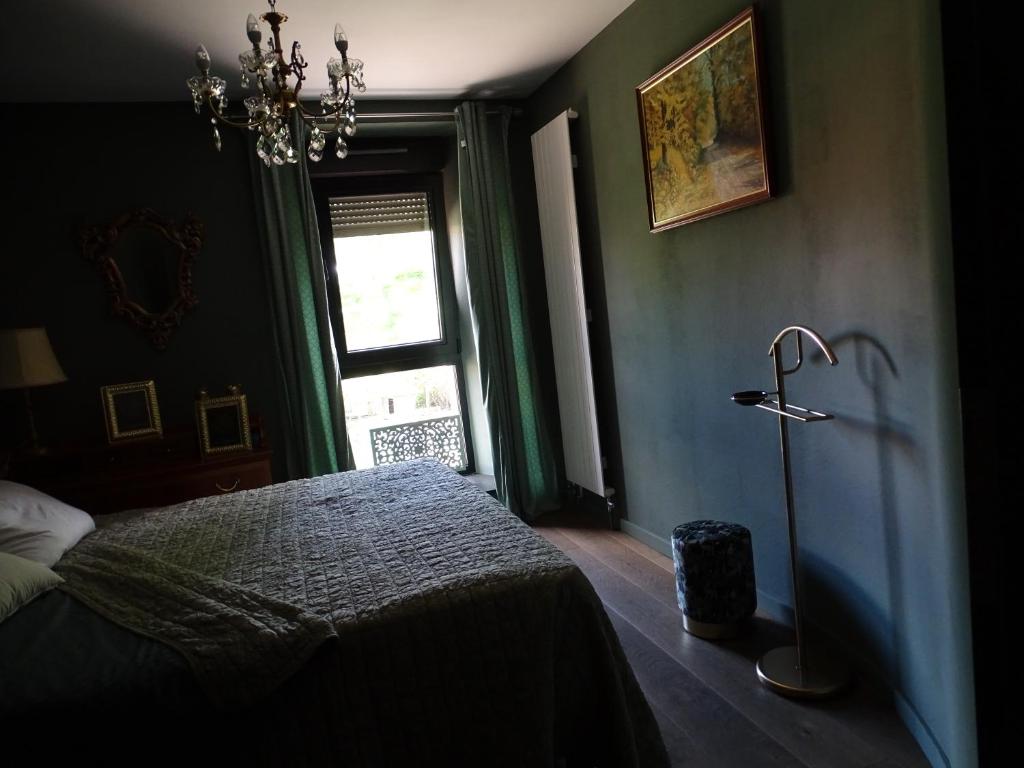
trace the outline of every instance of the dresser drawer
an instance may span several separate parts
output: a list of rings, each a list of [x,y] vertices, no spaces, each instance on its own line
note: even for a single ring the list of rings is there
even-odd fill
[[[252,462],[202,468],[180,479],[180,491],[185,494],[184,498],[196,498],[258,488],[268,485],[272,482],[269,460],[257,460]]]
[[[197,457],[188,460],[114,463],[89,467],[86,471],[53,472],[38,476],[22,476],[17,479],[95,515],[132,509],[167,506],[192,499],[263,487],[272,483],[271,456],[269,449],[225,455],[206,460]]]

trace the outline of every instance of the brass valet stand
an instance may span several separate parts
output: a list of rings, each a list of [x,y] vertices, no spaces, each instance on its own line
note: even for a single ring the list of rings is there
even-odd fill
[[[806,423],[833,419],[832,415],[798,407],[786,402],[784,377],[797,372],[803,363],[802,337],[805,335],[817,344],[831,365],[839,363],[831,348],[818,333],[804,326],[788,326],[775,337],[769,353],[773,359],[776,392],[748,391],[735,393],[731,398],[740,405],[755,406],[778,415],[787,513],[793,594],[796,645],[780,647],[767,652],[757,663],[757,674],[763,685],[780,694],[791,697],[816,698],[831,695],[843,687],[849,679],[849,670],[842,661],[820,652],[807,650],[803,628],[803,607],[800,583],[795,509],[790,460],[788,424],[790,420]],[[783,369],[781,341],[790,333],[796,333],[797,361],[790,370]]]

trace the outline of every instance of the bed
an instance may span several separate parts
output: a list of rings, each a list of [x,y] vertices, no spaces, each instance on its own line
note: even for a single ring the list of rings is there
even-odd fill
[[[57,722],[79,734],[62,742],[78,759],[91,749],[102,757],[196,757],[272,765],[663,766],[668,760],[655,722],[594,589],[572,562],[473,484],[432,459],[324,476],[111,518],[66,553],[52,569],[65,581],[0,623],[0,721],[25,740]]]

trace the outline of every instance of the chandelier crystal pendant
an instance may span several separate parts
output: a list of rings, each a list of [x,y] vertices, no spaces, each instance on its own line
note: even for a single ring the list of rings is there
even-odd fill
[[[257,154],[267,166],[298,162],[299,156],[294,146],[289,124],[294,113],[311,127],[307,149],[308,158],[315,162],[321,160],[329,137],[336,134],[335,153],[341,160],[348,155],[348,147],[344,137],[356,135],[356,110],[352,90],[364,92],[363,61],[347,57],[348,41],[340,24],[334,26],[334,43],[342,58],[331,58],[326,65],[331,88],[321,94],[322,116],[303,108],[300,97],[306,66],[299,42],[293,42],[289,61],[285,59],[280,40],[281,25],[287,21],[287,16],[276,11],[276,0],[268,0],[270,11],[259,17],[270,25],[272,36],[265,49],[261,48],[262,34],[256,17],[251,13],[247,18],[246,33],[252,47],[239,55],[242,87],[257,91],[243,100],[250,117],[245,122],[227,117],[226,80],[210,74],[211,60],[205,46],[199,45],[195,60],[201,74],[187,80],[197,114],[201,113],[204,102],[210,111],[215,148],[221,149],[221,139],[217,123],[259,132],[256,147]],[[333,125],[323,131],[316,121],[320,117],[333,118]]]

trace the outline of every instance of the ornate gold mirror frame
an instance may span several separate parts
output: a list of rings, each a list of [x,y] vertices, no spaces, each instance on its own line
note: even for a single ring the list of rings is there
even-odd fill
[[[151,209],[140,209],[121,216],[108,225],[84,228],[79,237],[84,258],[94,265],[104,278],[113,316],[123,317],[132,325],[142,330],[156,349],[166,349],[171,333],[180,325],[184,313],[199,303],[193,288],[192,265],[202,245],[205,226],[190,212],[180,224],[160,216]],[[116,260],[115,247],[123,233],[134,228],[146,228],[163,237],[177,252],[176,287],[173,299],[163,311],[156,312],[144,307],[130,295],[126,282]]]

